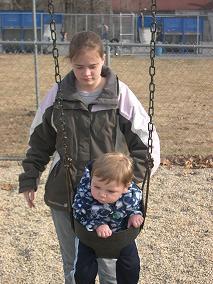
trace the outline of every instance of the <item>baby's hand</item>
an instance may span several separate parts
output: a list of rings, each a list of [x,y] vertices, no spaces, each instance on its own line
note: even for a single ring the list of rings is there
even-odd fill
[[[128,228],[132,226],[136,228],[140,227],[144,220],[145,219],[141,216],[143,215],[138,214],[130,216],[129,220],[128,221]]]
[[[108,225],[104,224],[96,228],[97,235],[102,238],[106,238],[112,235],[112,232]]]

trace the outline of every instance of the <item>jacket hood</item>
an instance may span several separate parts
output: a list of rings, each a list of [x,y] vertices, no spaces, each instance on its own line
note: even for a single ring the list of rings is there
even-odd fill
[[[117,96],[117,76],[113,73],[111,71],[107,66],[102,66],[101,76],[106,78],[106,83],[100,95],[97,99],[96,104],[108,104],[112,105],[112,103],[117,104],[118,99]],[[64,78],[61,83],[61,90],[63,95],[63,99],[65,100],[72,101],[79,100],[79,95],[77,90],[75,86],[75,82],[76,78],[74,73],[72,69]]]

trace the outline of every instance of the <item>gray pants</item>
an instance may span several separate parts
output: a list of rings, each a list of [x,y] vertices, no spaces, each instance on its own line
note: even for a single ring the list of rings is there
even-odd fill
[[[57,210],[51,208],[52,217],[55,227],[60,247],[62,257],[64,274],[65,280],[65,284],[75,284],[74,277],[74,270],[76,259],[76,249],[78,245],[78,240],[75,235],[71,226],[70,220],[69,213],[65,211]],[[102,259],[98,258],[98,272],[100,284],[117,284],[116,277],[116,259]]]

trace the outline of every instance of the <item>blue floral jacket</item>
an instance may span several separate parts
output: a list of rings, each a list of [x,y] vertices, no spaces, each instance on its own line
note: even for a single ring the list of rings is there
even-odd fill
[[[142,191],[133,181],[128,189],[128,192],[123,194],[115,203],[109,204],[102,204],[93,198],[91,194],[91,176],[89,167],[85,167],[83,175],[78,186],[73,205],[74,218],[78,220],[80,223],[86,227],[88,231],[93,231],[99,226],[103,224],[107,224],[113,232],[128,228],[127,227],[128,218],[132,215],[139,214],[143,215],[142,214],[142,205],[141,201],[142,197]]]

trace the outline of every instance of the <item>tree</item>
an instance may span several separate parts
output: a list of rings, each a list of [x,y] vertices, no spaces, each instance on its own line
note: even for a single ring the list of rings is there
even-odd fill
[[[112,9],[111,5],[111,1],[107,0],[54,0],[53,2],[55,7],[55,11],[57,12],[70,13],[109,13]],[[32,0],[1,0],[0,3],[0,9],[5,10],[32,10]],[[48,1],[46,0],[36,0],[36,4],[37,10],[40,10],[47,11],[47,6]]]
[[[93,14],[104,13],[108,13],[110,12],[112,8],[111,5],[111,1],[105,0],[62,0],[62,1],[64,5],[64,9],[65,13],[88,13]]]

